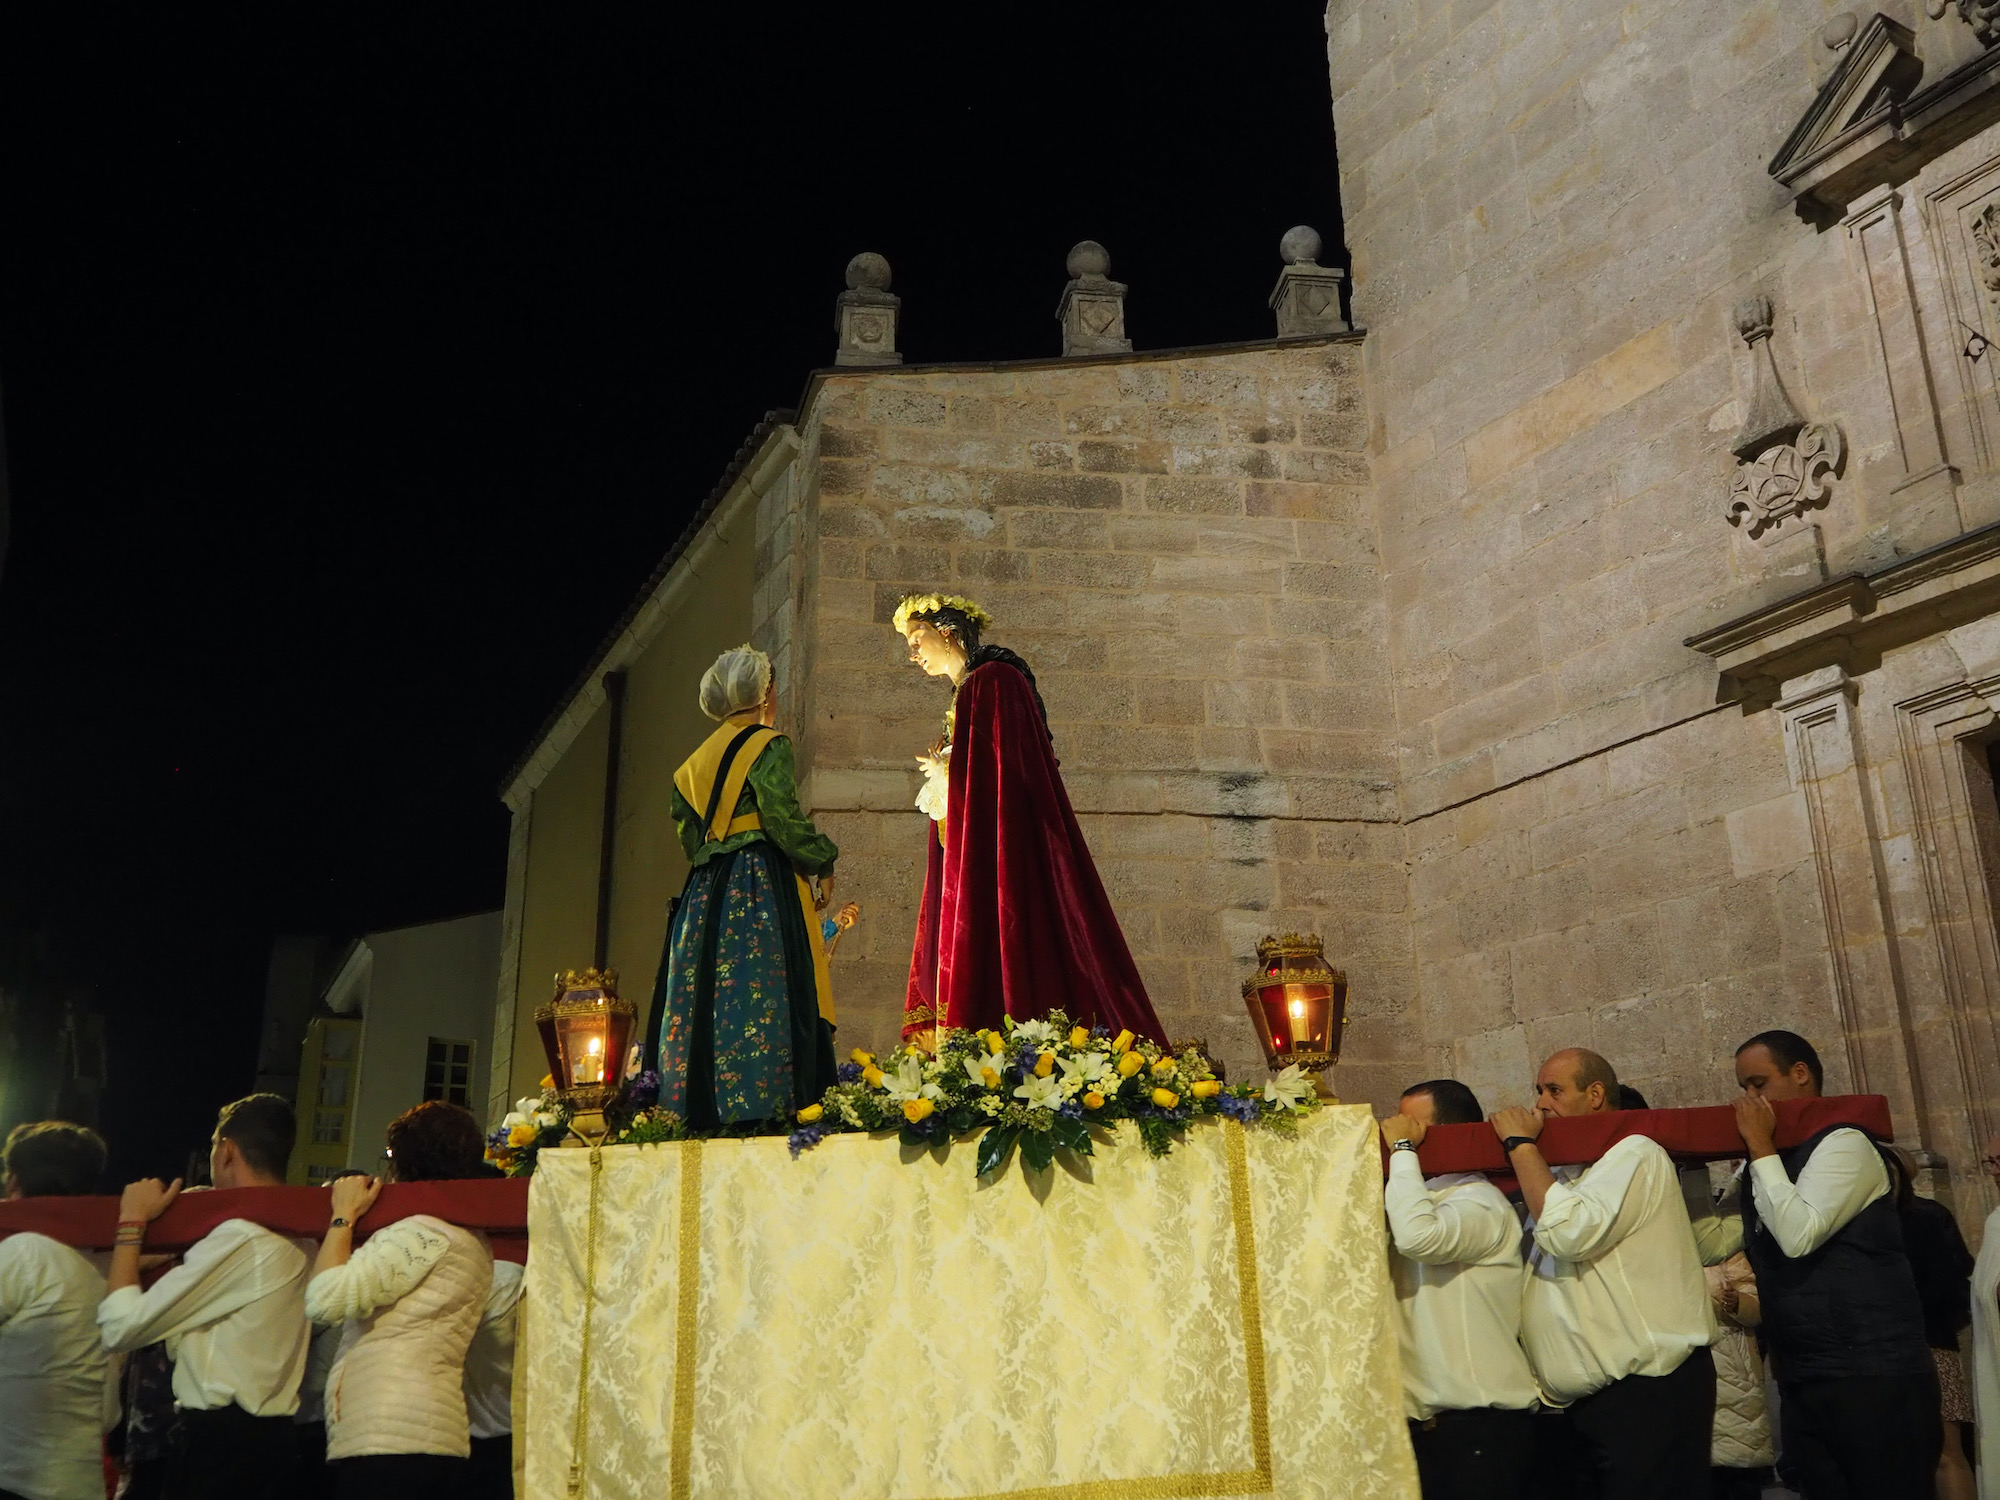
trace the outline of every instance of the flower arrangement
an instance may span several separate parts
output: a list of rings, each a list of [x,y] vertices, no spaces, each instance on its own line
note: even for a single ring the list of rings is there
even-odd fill
[[[560,1145],[569,1134],[572,1112],[549,1076],[544,1077],[540,1097],[520,1099],[487,1141],[486,1159],[514,1178],[531,1176],[541,1149]],[[660,1080],[656,1072],[646,1071],[627,1077],[616,1096],[603,1109],[608,1130],[602,1144],[649,1144],[683,1139],[687,1134],[684,1122],[676,1113],[657,1107]]]
[[[1049,1167],[1058,1148],[1092,1156],[1091,1127],[1133,1121],[1149,1154],[1164,1157],[1191,1120],[1217,1114],[1286,1131],[1318,1106],[1312,1080],[1292,1065],[1262,1085],[1226,1085],[1200,1050],[1191,1046],[1176,1053],[1131,1033],[1076,1026],[1059,1010],[1044,1019],[1004,1022],[1000,1031],[942,1031],[936,1054],[907,1046],[882,1059],[857,1049],[821,1101],[800,1111],[789,1144],[794,1157],[832,1133],[896,1129],[904,1142],[928,1147],[985,1126],[975,1160],[975,1174],[982,1177],[1003,1167],[1017,1144],[1027,1167]]]

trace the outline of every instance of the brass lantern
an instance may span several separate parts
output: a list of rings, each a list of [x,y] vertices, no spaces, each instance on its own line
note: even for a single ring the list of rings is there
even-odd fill
[[[555,977],[556,995],[536,1011],[535,1017],[556,1089],[571,1110],[571,1129],[593,1143],[606,1133],[603,1108],[617,1093],[624,1060],[635,1025],[635,1011],[631,1002],[618,995],[616,971],[591,969],[561,972]]]
[[[1319,935],[1288,933],[1281,937],[1266,936],[1257,946],[1258,970],[1241,985],[1245,1004],[1271,1071],[1276,1072],[1294,1064],[1313,1077],[1317,1095],[1326,1102],[1338,1102],[1323,1074],[1339,1060],[1348,986],[1345,972],[1328,966]]]

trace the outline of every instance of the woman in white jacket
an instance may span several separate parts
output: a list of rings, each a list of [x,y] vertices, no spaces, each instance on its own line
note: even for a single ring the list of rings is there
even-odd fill
[[[348,1177],[331,1184],[331,1222],[306,1293],[307,1315],[316,1324],[345,1324],[326,1390],[327,1454],[338,1500],[430,1500],[456,1488],[470,1453],[468,1417],[462,1384],[466,1353],[482,1316],[492,1279],[492,1256],[483,1236],[425,1214],[401,1219],[375,1232],[358,1250],[352,1247],[352,1225],[374,1203],[382,1185],[374,1178]],[[476,1119],[459,1106],[433,1101],[406,1112],[389,1126],[388,1141],[395,1180],[403,1182],[483,1176],[484,1141]]]

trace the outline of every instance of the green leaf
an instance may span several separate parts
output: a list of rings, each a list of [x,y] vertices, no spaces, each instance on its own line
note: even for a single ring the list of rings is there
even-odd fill
[[[996,1127],[987,1130],[980,1142],[976,1156],[975,1177],[984,1177],[1000,1169],[1005,1163],[1020,1133],[1018,1128]]]
[[[1044,1170],[1052,1166],[1056,1141],[1051,1132],[1030,1130],[1023,1133],[1020,1144],[1024,1163],[1034,1170]]]
[[[1053,1124],[1051,1132],[1059,1145],[1080,1155],[1089,1156],[1093,1154],[1093,1144],[1088,1130],[1083,1121],[1058,1117]]]

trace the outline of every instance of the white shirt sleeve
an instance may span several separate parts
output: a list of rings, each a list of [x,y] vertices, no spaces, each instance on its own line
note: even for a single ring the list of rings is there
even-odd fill
[[[17,1234],[0,1241],[0,1328],[25,1307],[32,1290],[34,1281],[29,1264],[33,1243],[26,1235]]]
[[[517,1263],[495,1257],[491,1284],[481,1320],[482,1324],[491,1323],[512,1313],[520,1300],[524,1286],[524,1267]]]
[[[250,1239],[263,1231],[243,1220],[226,1220],[190,1248],[183,1259],[143,1292],[134,1285],[109,1292],[97,1310],[97,1321],[105,1346],[113,1352],[126,1352],[179,1335],[222,1318],[262,1296],[268,1289],[257,1275]]]
[[[1592,1259],[1615,1247],[1638,1223],[1636,1217],[1620,1227],[1621,1209],[1640,1171],[1656,1160],[1671,1171],[1665,1154],[1646,1137],[1629,1136],[1614,1144],[1576,1183],[1556,1181],[1549,1189],[1533,1232],[1535,1243],[1555,1259],[1574,1262]]]
[[[1854,1129],[1840,1129],[1826,1136],[1813,1151],[1794,1184],[1778,1155],[1753,1160],[1750,1170],[1759,1217],[1787,1257],[1797,1258],[1814,1253],[1866,1207],[1889,1190],[1886,1169],[1868,1137]]]
[[[1414,1151],[1393,1151],[1383,1197],[1393,1242],[1398,1252],[1410,1261],[1425,1264],[1446,1264],[1483,1261],[1519,1239],[1520,1226],[1504,1202],[1485,1194],[1463,1193],[1440,1198],[1428,1190]]]
[[[345,1264],[317,1273],[307,1285],[305,1301],[307,1319],[316,1324],[326,1325],[367,1316],[398,1301],[418,1285],[450,1246],[448,1238],[415,1218],[405,1218],[374,1232],[351,1256]]]

